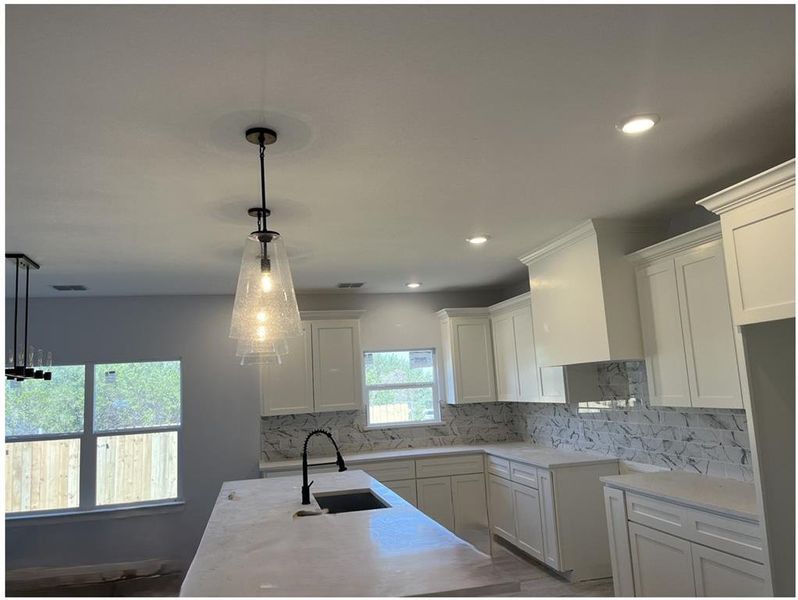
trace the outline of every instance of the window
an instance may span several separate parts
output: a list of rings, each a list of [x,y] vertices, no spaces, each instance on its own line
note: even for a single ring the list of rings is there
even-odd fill
[[[177,499],[179,495],[178,449],[181,431],[181,378],[179,361],[162,361],[53,367],[53,381],[30,380],[22,382],[6,381],[6,513],[23,513],[39,511],[82,511],[96,508]]]
[[[417,424],[440,421],[440,409],[437,398],[436,366],[434,349],[421,350],[374,352],[365,352],[364,359],[365,392],[367,397],[367,418],[369,426],[383,426]]]

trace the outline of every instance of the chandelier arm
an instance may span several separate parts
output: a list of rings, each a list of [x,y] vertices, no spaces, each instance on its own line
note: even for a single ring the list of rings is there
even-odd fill
[[[14,260],[16,264],[15,283],[15,294],[14,317],[14,345],[13,349],[14,363],[14,369],[18,366],[18,313],[19,287],[19,257]]]

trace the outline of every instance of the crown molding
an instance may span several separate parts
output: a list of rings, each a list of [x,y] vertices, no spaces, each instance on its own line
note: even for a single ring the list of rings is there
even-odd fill
[[[668,257],[722,238],[720,222],[714,222],[687,232],[626,255],[631,262],[638,265],[649,263]]]
[[[763,172],[700,200],[696,204],[716,214],[722,214],[746,204],[757,200],[765,196],[794,185],[795,181],[795,159],[792,159]]]
[[[478,308],[474,307],[470,307],[466,308],[445,308],[437,312],[436,315],[441,319],[456,317],[481,317],[490,315],[488,309],[483,307]]]
[[[307,311],[300,311],[300,317],[302,321],[311,320],[320,320],[324,319],[335,320],[346,320],[359,319],[367,312],[364,310],[311,310]]]
[[[526,292],[526,293],[519,295],[495,304],[488,307],[488,310],[491,314],[508,310],[516,309],[525,305],[530,307],[531,299],[531,292]]]

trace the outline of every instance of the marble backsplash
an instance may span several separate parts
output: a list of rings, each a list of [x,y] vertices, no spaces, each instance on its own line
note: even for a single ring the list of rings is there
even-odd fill
[[[332,432],[344,453],[476,443],[526,440],[537,445],[603,454],[663,467],[743,480],[752,480],[751,456],[744,410],[663,408],[649,406],[644,362],[631,361],[623,363],[608,363],[597,366],[601,401],[568,405],[493,403],[441,407],[442,424],[431,426],[367,429],[365,411],[357,411],[266,417],[261,420],[261,461],[299,458],[305,436],[313,428],[327,428]],[[329,455],[330,451],[324,438],[316,437],[311,442],[310,455]]]
[[[383,428],[367,428],[365,411],[351,411],[266,417],[261,419],[261,461],[300,458],[304,440],[308,432],[316,428],[324,428],[330,430],[344,453],[481,443],[488,442],[517,441],[522,439],[517,427],[517,416],[513,404],[486,403],[456,406],[445,404],[441,406],[441,424],[413,427]],[[326,456],[331,453],[328,440],[316,435],[310,442],[309,454]]]
[[[532,404],[516,405],[517,424],[521,438],[537,445],[597,453],[673,469],[749,481],[753,478],[746,417],[743,409],[705,409],[653,407],[649,405],[645,364],[636,360],[623,363],[607,363],[598,367],[601,402],[562,405]]]

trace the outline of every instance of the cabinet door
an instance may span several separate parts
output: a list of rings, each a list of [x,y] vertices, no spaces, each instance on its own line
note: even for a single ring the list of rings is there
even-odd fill
[[[517,546],[539,560],[544,561],[544,543],[539,494],[537,490],[514,482],[512,486],[515,518]]]
[[[541,367],[539,370],[539,395],[538,402],[547,403],[567,403],[564,367]]]
[[[497,400],[502,401],[517,401],[519,397],[519,377],[516,353],[516,343],[512,313],[493,317],[491,321],[493,338],[493,348],[495,363]]]
[[[694,583],[691,550],[691,544],[684,540],[638,524],[629,522],[630,544],[634,576],[634,585],[637,596],[652,597],[675,597],[696,596],[696,591]]]
[[[690,399],[685,350],[683,338],[675,270],[673,259],[668,258],[638,270],[636,274],[639,304],[648,382],[650,393],[650,404],[658,406],[690,406]]]
[[[760,597],[768,595],[766,581],[766,571],[763,565],[727,554],[713,549],[692,543],[691,547],[695,579],[696,595],[704,597]]]
[[[314,411],[311,327],[309,322],[302,322],[303,336],[287,340],[288,352],[280,364],[266,364],[261,367],[261,414],[264,416],[309,413]]]
[[[382,482],[383,484],[405,500],[414,506],[417,506],[417,497],[416,480],[412,479],[411,480],[393,481],[388,481]]]
[[[513,322],[517,362],[519,395],[517,400],[525,402],[539,402],[539,378],[534,346],[534,337],[531,310],[531,306],[513,312]]]
[[[606,514],[614,590],[616,597],[631,597],[635,595],[634,591],[633,574],[631,559],[624,492],[621,490],[605,487],[604,492]]]
[[[554,492],[554,482],[553,475],[550,470],[538,469],[537,473],[538,481],[538,491],[540,499],[541,520],[543,531],[544,553],[544,562],[554,568],[559,570],[560,566],[559,545],[556,510]]]
[[[482,551],[489,552],[490,542],[489,538],[485,482],[483,473],[464,475],[455,475],[451,477],[451,482],[454,518],[454,532],[461,538],[469,542]]]
[[[495,402],[496,398],[490,319],[486,317],[453,317],[451,321],[452,355],[456,387],[455,403]]]
[[[697,249],[680,255],[674,259],[680,306],[692,406],[719,408],[743,408],[742,395],[734,333],[728,294],[721,240],[716,240]]]
[[[489,510],[491,529],[492,533],[515,543],[516,537],[513,501],[512,485],[510,481],[501,478],[493,475],[488,475],[489,505]]]
[[[722,214],[721,223],[732,311],[735,325],[741,325],[795,317],[795,189],[794,185]]]
[[[357,320],[324,320],[312,322],[313,344],[313,361],[315,412],[321,412],[359,409],[362,405],[359,328]]]
[[[451,531],[454,531],[454,516],[451,481],[451,477],[437,477],[416,480],[418,509]]]

